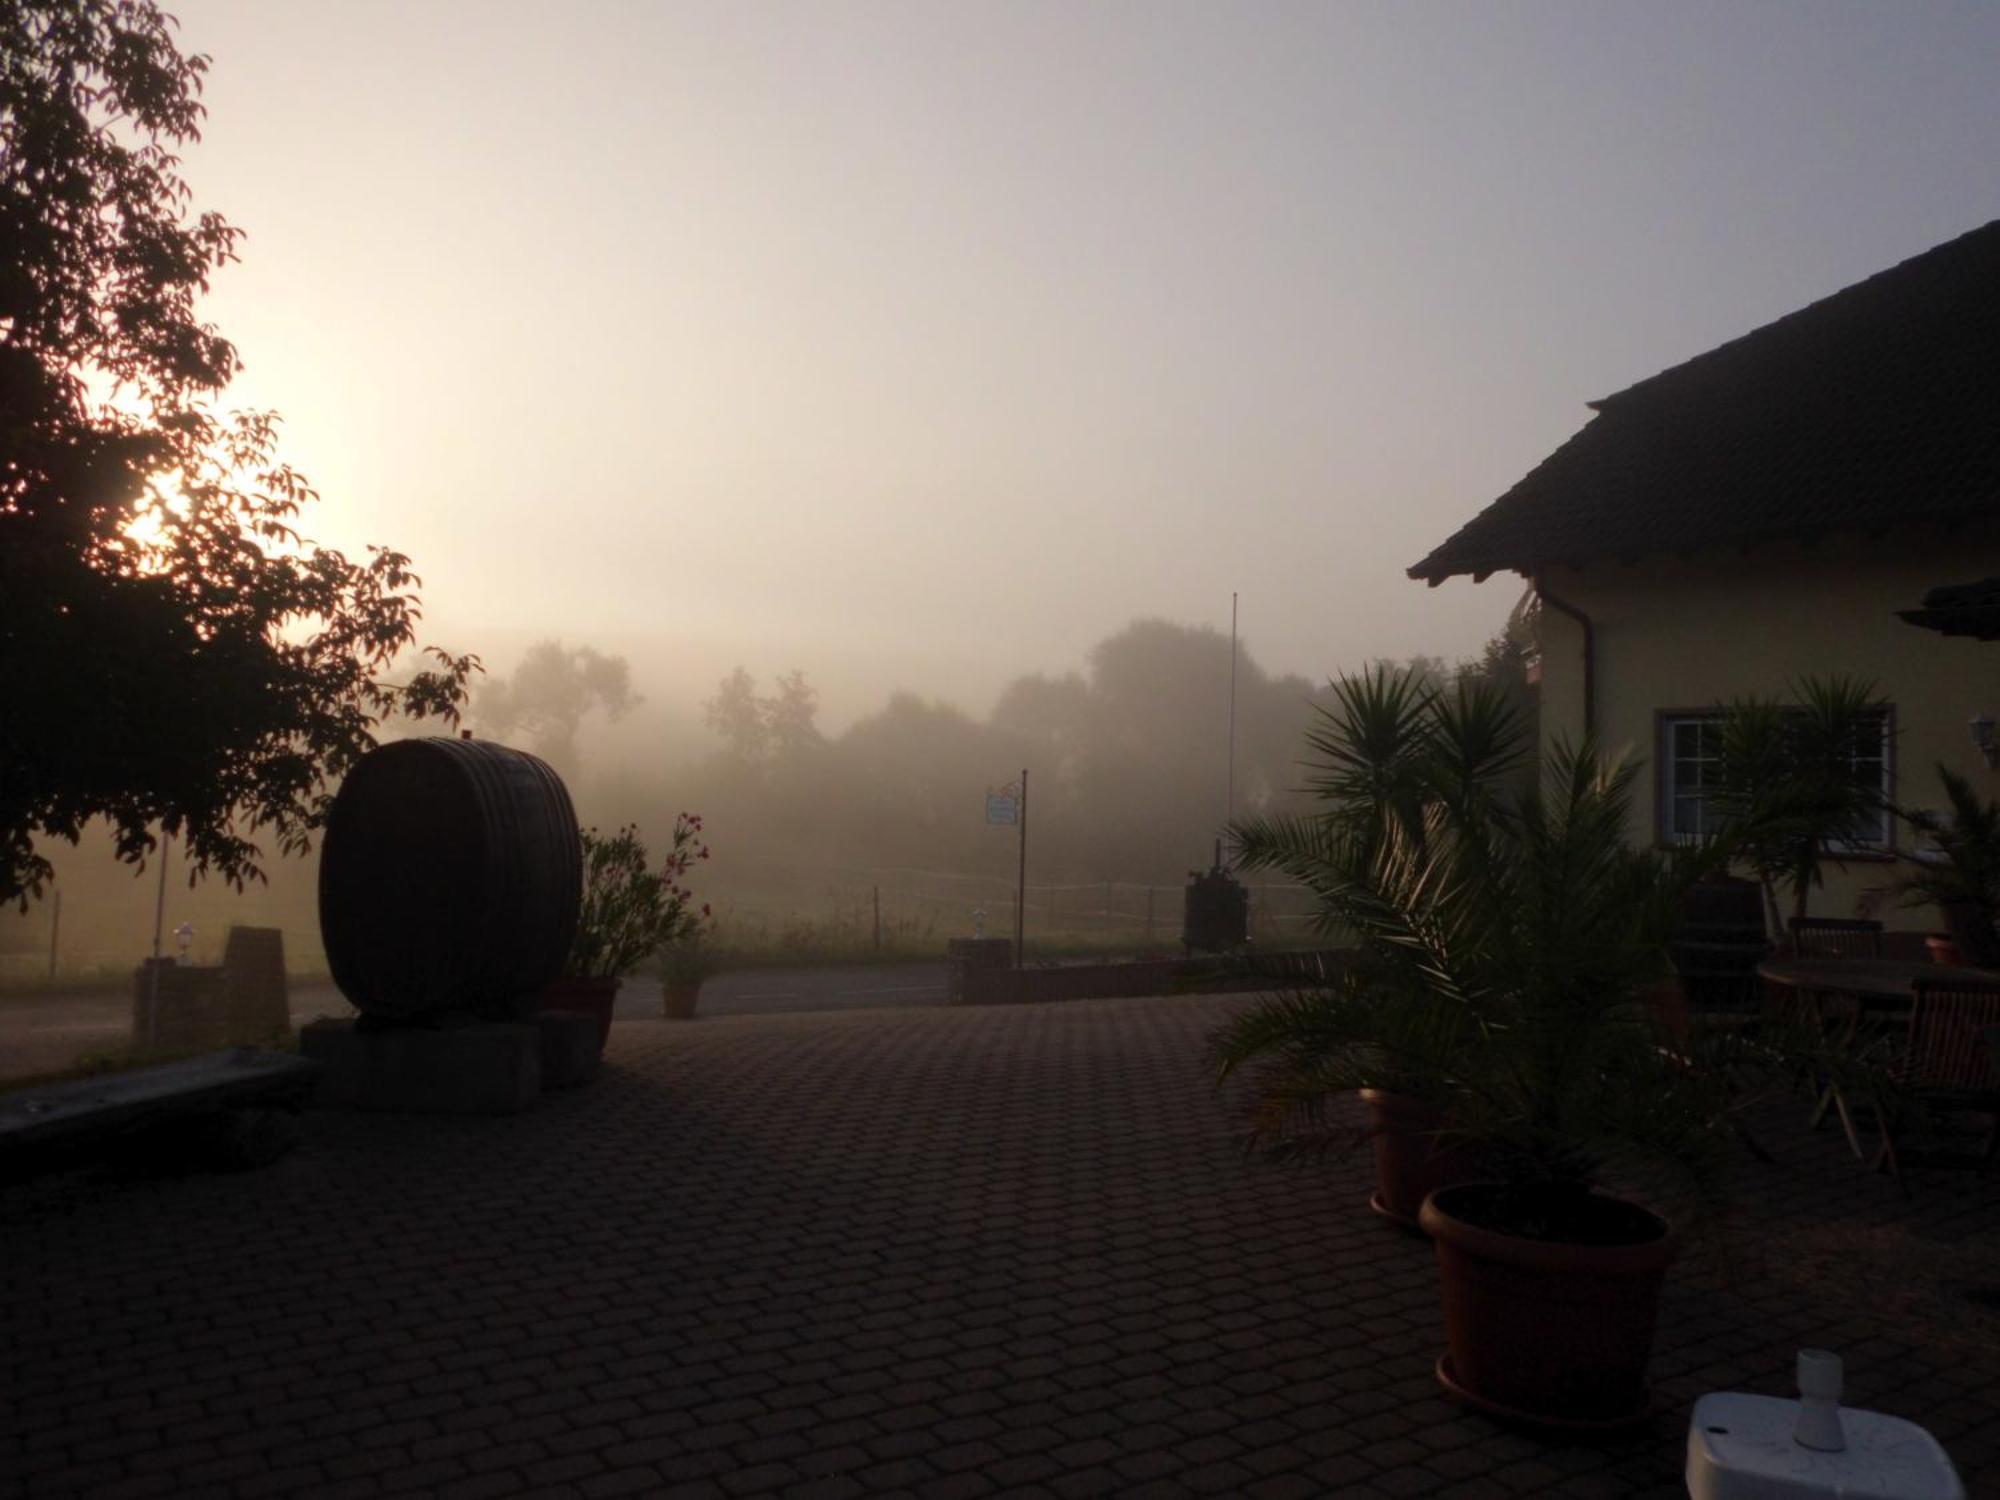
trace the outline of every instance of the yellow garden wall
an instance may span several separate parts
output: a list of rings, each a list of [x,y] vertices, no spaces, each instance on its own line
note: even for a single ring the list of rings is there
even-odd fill
[[[1894,710],[1893,785],[1900,803],[1935,807],[1941,800],[1934,767],[1941,762],[1966,775],[1986,797],[2000,796],[2000,771],[1989,770],[1970,740],[1966,721],[1981,710],[2000,716],[2000,645],[1939,636],[1903,623],[1894,611],[1916,606],[1928,588],[2000,574],[2000,527],[1981,525],[1876,538],[1830,537],[1810,546],[1786,543],[1673,558],[1550,569],[1543,578],[1547,591],[1592,617],[1596,640],[1596,716],[1600,739],[1645,760],[1646,774],[1631,833],[1635,841],[1655,840],[1660,824],[1656,713],[1703,709],[1743,694],[1781,695],[1798,676],[1843,673],[1872,681]],[[1582,631],[1577,622],[1546,606],[1539,615],[1543,736],[1579,733],[1583,717]],[[1851,915],[1862,890],[1888,873],[1880,860],[1831,867],[1810,908],[1817,915]],[[1886,911],[1880,914],[1894,928],[1936,928],[1935,913]]]

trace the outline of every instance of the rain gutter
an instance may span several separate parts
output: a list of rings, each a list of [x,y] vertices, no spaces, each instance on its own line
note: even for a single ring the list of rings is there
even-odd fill
[[[1546,605],[1579,623],[1583,636],[1582,653],[1583,680],[1582,684],[1583,726],[1586,738],[1595,734],[1595,629],[1593,621],[1580,609],[1550,592],[1539,573],[1531,579],[1537,597]]]

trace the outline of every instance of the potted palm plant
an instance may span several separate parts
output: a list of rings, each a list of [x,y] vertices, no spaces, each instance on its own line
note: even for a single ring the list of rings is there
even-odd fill
[[[1824,867],[1857,850],[1873,850],[1887,805],[1879,778],[1856,771],[1882,756],[1885,723],[1873,683],[1839,676],[1803,678],[1794,684],[1792,701],[1753,697],[1734,700],[1723,709],[1716,724],[1715,784],[1707,791],[1710,808],[1740,831],[1739,860],[1752,871],[1763,892],[1769,935],[1776,942],[1787,932],[1777,899],[1782,889],[1791,897],[1791,916],[1805,918],[1812,891],[1824,884]]]
[[[2000,968],[2000,933],[1996,933],[1996,912],[2000,912],[2000,804],[1982,799],[1966,779],[1941,764],[1938,769],[1949,811],[1902,810],[1899,814],[1921,840],[1915,851],[1898,853],[1902,872],[1887,886],[1870,893],[1872,897],[1894,897],[1905,907],[1933,906],[1944,919],[1948,933],[1928,940],[1935,959],[1985,968]]]
[[[1423,848],[1428,838],[1426,808],[1438,800],[1463,809],[1503,800],[1529,761],[1531,734],[1526,720],[1499,690],[1473,682],[1448,691],[1419,669],[1379,666],[1365,675],[1338,678],[1308,733],[1310,788],[1322,804],[1317,817],[1252,820],[1233,830],[1241,868],[1277,870],[1317,893],[1318,935],[1335,942],[1354,938],[1337,894],[1375,863],[1392,833],[1408,847]],[[1260,1073],[1254,1131],[1278,1155],[1311,1155],[1343,1142],[1346,1133],[1328,1129],[1324,1106],[1337,1091],[1322,1087],[1320,1049],[1332,1049],[1344,1066],[1355,1066],[1378,1174],[1371,1209],[1414,1231],[1422,1203],[1431,1190],[1478,1174],[1477,1154],[1451,1140],[1442,1106],[1428,1094],[1426,1077],[1408,1072],[1398,1048],[1352,1049],[1341,1036],[1323,1037],[1315,1026],[1316,1007],[1330,987],[1388,1004],[1403,977],[1395,966],[1374,962],[1365,943],[1355,962],[1332,972],[1315,957],[1274,956],[1256,961],[1280,996],[1247,1014],[1217,1042],[1225,1073],[1254,1060]]]
[[[1222,1072],[1259,1061],[1257,1125],[1268,1140],[1313,1129],[1334,1097],[1393,1077],[1397,1092],[1433,1108],[1443,1145],[1477,1152],[1485,1180],[1434,1189],[1419,1212],[1437,1247],[1448,1331],[1438,1377],[1458,1397],[1495,1413],[1573,1429],[1620,1425],[1641,1415],[1659,1287],[1679,1241],[1662,1209],[1711,1203],[1753,1044],[1728,1033],[1676,1038],[1648,1002],[1669,969],[1666,947],[1690,884],[1721,863],[1729,844],[1637,850],[1625,842],[1637,769],[1602,758],[1590,743],[1551,752],[1537,789],[1511,799],[1464,775],[1465,757],[1440,735],[1442,764],[1420,778],[1413,807],[1383,807],[1374,834],[1342,836],[1333,823],[1242,826],[1237,841],[1247,857],[1312,884],[1327,921],[1351,931],[1360,948],[1347,981],[1300,987],[1254,1007],[1216,1039]]]
[[[655,871],[635,826],[627,825],[608,838],[593,828],[583,831],[583,894],[576,932],[561,975],[544,993],[546,1008],[585,1012],[598,1020],[600,1045],[607,1039],[618,990],[624,976],[700,921],[690,912],[691,893],[678,882],[695,860],[709,857],[700,837],[700,818],[684,813],[677,818],[663,866]]]

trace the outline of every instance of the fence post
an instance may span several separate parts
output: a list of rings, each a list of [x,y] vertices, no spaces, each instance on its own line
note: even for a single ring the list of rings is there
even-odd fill
[[[879,953],[882,945],[881,936],[881,918],[879,885],[872,887],[873,913],[873,942],[874,950]]]
[[[57,973],[59,932],[62,900],[62,893],[59,888],[53,894],[50,940],[48,977],[53,982]]]

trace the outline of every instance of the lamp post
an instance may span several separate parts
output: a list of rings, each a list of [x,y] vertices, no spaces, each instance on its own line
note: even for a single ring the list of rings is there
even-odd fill
[[[146,1045],[151,1048],[157,1041],[157,1027],[162,951],[164,908],[167,868],[171,844],[171,835],[163,828],[160,844],[160,869],[156,897],[156,917],[152,948],[152,959],[149,978]]]

